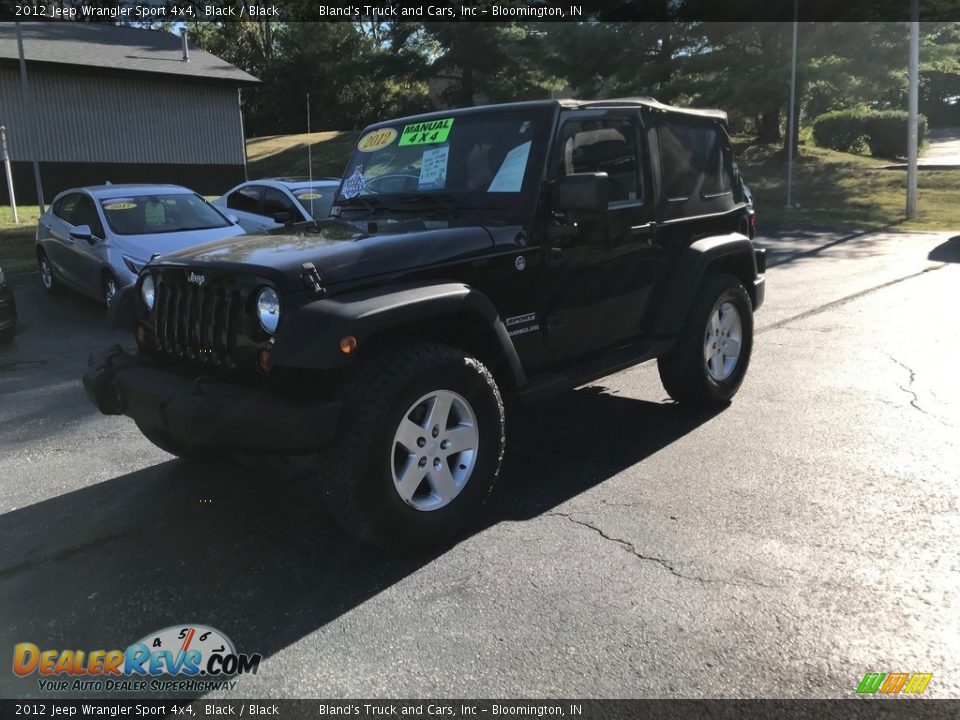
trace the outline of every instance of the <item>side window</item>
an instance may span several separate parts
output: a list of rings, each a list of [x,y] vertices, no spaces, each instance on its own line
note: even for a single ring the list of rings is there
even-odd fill
[[[283,212],[289,213],[294,221],[302,220],[301,213],[283,191],[272,187],[266,187],[264,195],[264,210],[263,214],[272,218],[276,213]]]
[[[638,156],[634,124],[626,120],[591,120],[573,120],[565,124],[561,133],[560,158],[560,173],[564,175],[578,173],[606,172],[610,179],[610,202],[643,200],[642,186],[639,179]]]
[[[700,179],[700,170],[705,164],[705,135],[702,129],[694,125],[678,121],[670,121],[660,128],[659,137],[660,141],[663,190],[666,197],[671,200],[682,200],[692,196]]]
[[[71,224],[71,217],[79,195],[75,193],[64,196],[55,202],[52,209],[54,215]]]
[[[704,170],[704,180],[702,193],[705,198],[714,197],[732,192],[733,186],[730,151],[720,134],[716,129],[711,128],[707,133],[707,143],[706,164]]]
[[[233,209],[256,214],[262,214],[260,206],[260,198],[262,187],[254,185],[242,187],[227,197],[227,207]]]
[[[75,226],[88,225],[95,236],[99,238],[104,238],[104,230],[94,203],[87,195],[79,195],[72,213],[71,224]]]
[[[699,184],[701,196],[706,199],[732,192],[733,185],[730,154],[723,137],[716,127],[697,123],[671,119],[662,126],[659,133],[661,150],[663,186],[666,197],[671,200],[685,200],[696,192]]]

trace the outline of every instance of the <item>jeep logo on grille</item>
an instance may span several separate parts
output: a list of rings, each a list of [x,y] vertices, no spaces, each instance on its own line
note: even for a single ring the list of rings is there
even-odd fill
[[[188,275],[187,280],[188,282],[197,284],[198,286],[202,286],[206,279],[204,275],[194,272],[192,272]]]

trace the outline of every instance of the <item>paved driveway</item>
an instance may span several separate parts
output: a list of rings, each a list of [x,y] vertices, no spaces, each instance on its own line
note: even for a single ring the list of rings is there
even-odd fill
[[[197,467],[176,461],[144,440],[129,420],[99,416],[86,402],[77,381],[88,349],[114,340],[97,307],[77,298],[46,298],[32,275],[14,281],[24,318],[22,333],[0,358],[0,653],[25,640],[47,648],[121,648],[152,631],[179,623],[202,622],[225,631],[242,651],[266,655],[258,676],[244,678],[231,696],[311,697],[350,696],[617,696],[752,697],[850,696],[866,671],[925,671],[934,673],[927,695],[960,697],[960,401],[956,372],[960,346],[955,313],[960,304],[960,241],[944,234],[797,233],[773,241],[767,305],[761,310],[751,370],[733,405],[718,414],[690,414],[667,401],[652,364],[634,368],[510,419],[510,449],[502,480],[487,512],[458,546],[433,557],[401,561],[384,558],[343,538],[316,497],[321,478],[308,463]],[[19,679],[0,669],[0,696],[38,696],[36,681]]]

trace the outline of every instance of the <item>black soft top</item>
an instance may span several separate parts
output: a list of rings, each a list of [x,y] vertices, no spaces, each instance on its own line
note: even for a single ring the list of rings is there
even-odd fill
[[[402,122],[406,123],[423,122],[448,117],[452,114],[459,116],[466,116],[494,111],[505,111],[525,109],[574,109],[638,107],[645,107],[658,112],[677,114],[715,120],[727,126],[727,115],[724,111],[713,109],[703,109],[683,108],[664,104],[652,98],[642,97],[632,97],[601,100],[588,100],[566,99],[543,100],[475,106],[466,108],[441,110],[423,114],[391,119],[370,125],[370,129]]]

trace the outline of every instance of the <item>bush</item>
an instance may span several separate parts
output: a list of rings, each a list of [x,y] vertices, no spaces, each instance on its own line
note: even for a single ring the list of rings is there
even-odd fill
[[[852,109],[829,112],[819,116],[813,121],[813,135],[817,145],[844,152],[860,152],[868,148],[871,155],[878,157],[891,158],[901,157],[907,155],[907,131],[908,115],[906,111],[890,110],[883,111],[864,109]],[[922,144],[927,138],[927,119],[921,114],[918,120],[918,141]]]
[[[825,113],[814,119],[813,126],[813,137],[817,145],[843,152],[857,152],[865,148],[867,133],[863,110],[841,110]]]
[[[908,112],[892,110],[888,111],[873,111],[866,116],[866,124],[869,148],[872,156],[890,158],[903,157],[907,155],[907,140]],[[927,139],[927,119],[921,114],[918,119],[918,141],[921,145]]]

